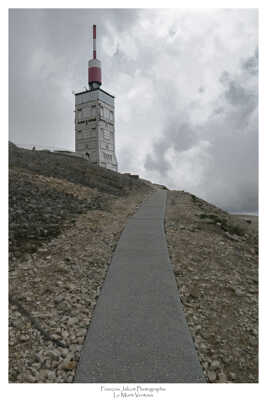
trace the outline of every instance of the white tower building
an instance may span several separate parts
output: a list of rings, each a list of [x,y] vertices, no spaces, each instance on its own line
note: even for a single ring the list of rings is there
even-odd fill
[[[95,165],[116,171],[118,170],[118,166],[115,151],[115,138],[114,97],[100,88],[102,83],[101,74],[101,62],[96,57],[96,25],[93,25],[93,59],[89,60],[88,65],[88,77],[89,89],[75,94],[75,151]]]

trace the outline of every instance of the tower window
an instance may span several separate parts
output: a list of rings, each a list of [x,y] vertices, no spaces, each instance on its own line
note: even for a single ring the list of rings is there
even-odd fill
[[[95,117],[96,115],[96,105],[92,105],[91,108],[91,113],[92,117]]]
[[[108,153],[103,152],[104,159],[107,161],[112,161],[112,155],[110,154],[106,154]]]
[[[104,136],[103,134],[104,138],[104,139],[109,140],[110,139],[110,135],[108,130],[104,130]]]

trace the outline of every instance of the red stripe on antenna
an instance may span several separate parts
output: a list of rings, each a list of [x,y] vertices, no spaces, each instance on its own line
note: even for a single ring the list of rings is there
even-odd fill
[[[101,69],[97,67],[90,67],[88,70],[88,81],[89,83],[93,82],[97,82],[101,84],[102,79],[101,78]]]
[[[93,39],[96,39],[96,25],[93,25]]]

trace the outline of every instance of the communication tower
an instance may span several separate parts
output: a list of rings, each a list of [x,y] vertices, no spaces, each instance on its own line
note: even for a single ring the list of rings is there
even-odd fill
[[[101,62],[96,57],[96,25],[93,25],[93,58],[88,61],[88,79],[89,89],[75,94],[75,151],[92,163],[98,166],[117,171],[118,167],[115,151],[115,134],[114,103],[114,96],[101,89],[102,80],[101,73]]]

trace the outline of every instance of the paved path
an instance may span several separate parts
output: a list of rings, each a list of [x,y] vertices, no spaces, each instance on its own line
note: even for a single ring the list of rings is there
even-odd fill
[[[164,221],[166,197],[167,193],[163,190],[156,192],[142,205],[134,216],[129,218],[128,222],[122,234],[115,252],[99,297],[81,354],[80,361],[76,373],[75,382],[93,383],[182,383],[205,382],[192,340],[186,323],[182,306],[179,299],[174,274],[169,260],[164,231]]]

